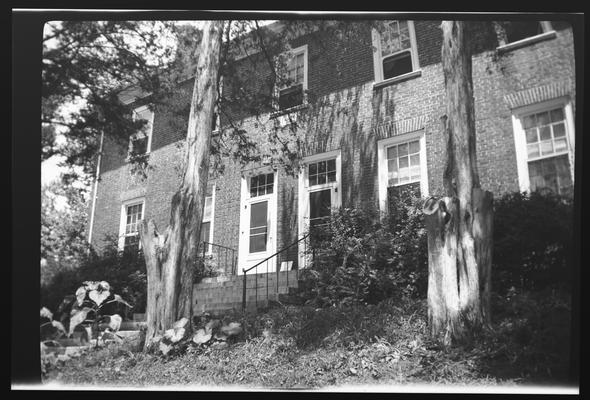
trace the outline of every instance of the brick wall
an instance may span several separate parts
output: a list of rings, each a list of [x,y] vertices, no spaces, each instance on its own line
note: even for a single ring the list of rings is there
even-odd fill
[[[445,114],[444,80],[440,63],[440,21],[415,21],[421,76],[377,89],[373,89],[373,63],[368,25],[358,21],[362,35],[354,40],[341,39],[335,32],[319,32],[321,42],[310,37],[299,38],[293,45],[309,44],[309,89],[311,94],[305,124],[293,137],[300,137],[304,155],[340,149],[342,157],[342,205],[348,207],[364,204],[377,204],[378,194],[377,159],[377,141],[391,134],[377,128],[389,123],[395,125],[398,134],[422,128],[426,139],[428,182],[431,193],[441,189],[445,145],[439,118]],[[561,82],[559,89],[575,100],[574,54],[572,32],[566,26],[557,31],[557,37],[498,55],[495,50],[497,43],[490,35],[490,24],[479,23],[474,47],[478,50],[473,57],[473,78],[476,120],[478,163],[482,187],[498,196],[508,191],[519,190],[511,115],[511,99],[524,90],[546,93],[550,85]],[[133,177],[124,159],[124,152],[118,152],[110,141],[105,147],[96,207],[93,243],[99,244],[104,233],[118,233],[122,201],[133,196],[146,196],[146,217],[154,218],[159,228],[164,229],[168,222],[170,199],[179,182],[179,169],[182,158],[183,120],[183,108],[179,106],[179,112],[156,112],[150,161],[153,166],[145,180]],[[213,242],[238,249],[240,203],[241,165],[235,160],[226,160],[224,173],[213,176],[210,183],[216,183],[216,198],[214,207]],[[279,168],[278,207],[278,249],[297,239],[297,179]],[[266,116],[258,119],[245,118],[240,126],[265,148],[270,147],[268,136],[277,121]],[[179,91],[178,104],[187,104],[189,98]],[[192,89],[192,81],[186,81],[185,86]],[[295,259],[295,253],[286,255]]]

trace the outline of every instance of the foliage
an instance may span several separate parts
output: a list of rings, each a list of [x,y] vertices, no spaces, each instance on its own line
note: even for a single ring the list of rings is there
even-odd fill
[[[312,269],[303,271],[313,289],[316,300],[319,304],[355,304],[359,302],[376,303],[388,297],[404,295],[425,297],[427,280],[427,244],[421,209],[421,200],[412,190],[393,199],[390,206],[391,212],[380,221],[378,211],[371,207],[334,210],[327,225],[321,228],[312,230],[310,242],[314,261]]]
[[[516,192],[504,196],[494,201],[494,245],[492,277],[494,290],[504,294],[513,286],[520,290],[541,289],[558,285],[568,285],[571,278],[571,261],[573,233],[573,203],[571,199],[553,194],[536,192],[529,194]]]
[[[108,277],[112,289],[118,293],[129,302],[134,305],[133,312],[141,313],[145,310],[147,287],[147,277],[145,267],[145,261],[141,251],[137,252],[130,251],[120,252],[115,238],[109,238],[100,255],[92,251],[82,260],[80,265],[74,268],[61,271],[55,274],[51,281],[41,287],[41,303],[52,309],[57,310],[66,293],[74,293],[78,287],[80,281],[100,281],[104,276]],[[109,306],[111,315],[116,313],[130,319],[131,310],[127,307],[116,306],[116,303]]]
[[[506,296],[494,296],[492,305],[494,310],[493,329],[485,334],[479,342],[447,349],[439,347],[428,338],[426,301],[408,298],[390,299],[375,305],[323,308],[289,306],[273,308],[264,313],[227,315],[221,322],[240,320],[243,330],[238,339],[225,346],[190,346],[185,353],[177,353],[174,357],[128,351],[125,343],[111,345],[49,369],[45,382],[54,382],[59,373],[61,384],[164,385],[240,385],[273,388],[325,388],[335,385],[413,384],[417,383],[487,385],[564,383],[568,375],[569,323],[571,308],[568,293],[557,291],[514,292]],[[212,320],[205,318],[196,325],[203,326]]]
[[[73,269],[83,258],[88,249],[86,238],[87,203],[85,190],[70,185],[61,185],[56,181],[41,187],[41,284],[46,284],[60,271]]]

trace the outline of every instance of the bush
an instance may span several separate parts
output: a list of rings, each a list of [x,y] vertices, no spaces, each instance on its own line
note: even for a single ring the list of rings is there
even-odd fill
[[[494,245],[492,278],[494,291],[505,293],[513,286],[522,290],[537,290],[567,284],[571,278],[568,260],[572,250],[572,200],[550,193],[533,193],[529,194],[516,192],[506,195],[494,201]]]
[[[81,282],[88,281],[100,281],[106,278],[115,292],[119,294],[127,301],[133,305],[133,309],[123,306],[117,306],[108,312],[112,314],[118,313],[129,320],[133,313],[140,313],[145,311],[147,297],[147,277],[144,257],[141,251],[137,252],[119,252],[116,240],[110,239],[100,255],[92,252],[85,257],[78,268],[62,271],[56,274],[48,284],[41,287],[41,304],[53,310],[57,310],[65,295],[75,292]]]
[[[427,242],[422,213],[422,202],[417,193],[410,189],[396,197],[392,198],[389,215],[380,221],[378,209],[371,207],[353,209],[345,208],[333,211],[328,223],[324,226],[314,228],[311,233],[310,248],[314,258],[313,269],[304,270],[303,276],[308,280],[307,285],[312,286],[313,295],[319,304],[346,305],[361,303],[375,304],[388,297],[397,296],[425,297],[427,284],[428,266]]]

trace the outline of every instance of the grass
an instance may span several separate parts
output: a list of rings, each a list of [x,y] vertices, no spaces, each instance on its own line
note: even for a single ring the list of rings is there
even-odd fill
[[[257,315],[228,315],[228,320],[241,320],[246,330],[240,339],[224,349],[190,347],[184,354],[166,357],[138,352],[133,344],[121,344],[90,351],[81,357],[59,363],[46,372],[44,383],[109,386],[179,385],[233,386],[264,388],[322,388],[345,385],[453,384],[492,385],[564,383],[568,375],[569,327],[570,306],[568,296],[564,292],[551,293],[523,293],[494,298],[494,330],[483,333],[476,341],[447,349],[441,348],[429,340],[426,321],[427,306],[424,300],[388,300],[376,305],[367,305],[350,308],[317,309],[291,306],[271,309]]]

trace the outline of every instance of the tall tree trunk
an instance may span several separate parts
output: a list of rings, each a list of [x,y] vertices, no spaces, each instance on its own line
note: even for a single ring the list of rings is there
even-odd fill
[[[429,314],[432,335],[446,338],[445,342],[462,338],[481,327],[490,318],[489,301],[491,271],[492,227],[492,193],[481,191],[477,168],[471,55],[465,40],[464,23],[455,21],[444,21],[442,25],[443,35],[442,62],[447,100],[447,116],[443,120],[444,130],[447,137],[447,163],[443,179],[447,197],[437,202],[432,200],[425,205],[426,222],[428,233],[429,261],[429,286],[428,290]]]
[[[163,234],[159,234],[153,220],[143,221],[140,228],[140,235],[145,257],[147,273],[147,329],[144,349],[148,350],[157,335],[172,327],[173,323],[184,316],[191,322],[192,312],[193,270],[197,255],[209,167],[211,132],[217,89],[218,69],[223,27],[223,21],[208,21],[204,25],[197,69],[191,103],[186,144],[184,171],[180,187],[172,198],[170,222]]]

